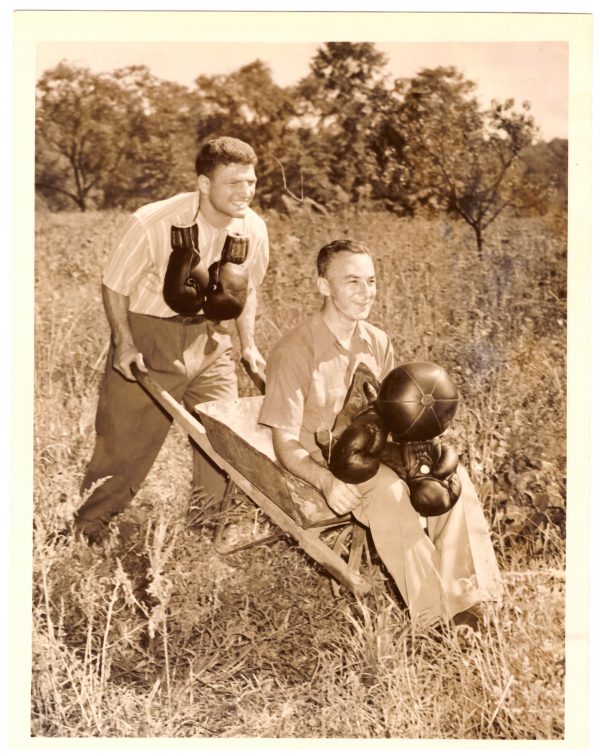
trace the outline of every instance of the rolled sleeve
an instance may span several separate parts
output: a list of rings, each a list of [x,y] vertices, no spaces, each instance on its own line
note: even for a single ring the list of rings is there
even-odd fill
[[[104,267],[102,279],[103,284],[112,290],[129,297],[144,275],[150,261],[150,245],[145,231],[136,218],[132,216],[125,225]]]
[[[249,274],[250,286],[256,290],[260,286],[265,276],[269,260],[269,248],[267,232],[265,227],[264,237],[258,240],[252,262],[250,267]]]
[[[302,376],[299,372],[299,366],[295,363],[290,354],[283,350],[275,350],[268,360],[266,372],[266,392],[258,422],[264,425],[287,432],[299,438],[304,413],[305,395]]]

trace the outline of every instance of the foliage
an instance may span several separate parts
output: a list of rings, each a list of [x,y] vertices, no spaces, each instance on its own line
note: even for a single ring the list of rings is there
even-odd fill
[[[482,260],[475,259],[462,222],[401,218],[389,213],[278,216],[267,214],[273,255],[261,293],[256,339],[265,355],[281,332],[296,325],[318,301],[314,291],[314,253],[324,242],[343,236],[367,241],[375,253],[379,291],[372,321],[391,332],[398,360],[432,359],[445,365],[460,386],[461,404],[451,435],[474,480],[489,521],[506,588],[504,601],[481,636],[453,631],[443,638],[410,632],[406,612],[383,577],[381,590],[361,601],[344,594],[337,600],[320,568],[287,540],[222,558],[212,549],[211,530],[220,515],[202,500],[189,502],[189,448],[184,432],[174,427],[133,507],[118,519],[106,544],[87,548],[67,528],[81,500],[77,487],[92,450],[95,405],[109,338],[99,291],[100,270],[125,215],[114,211],[38,215],[36,231],[35,392],[32,726],[33,737],[312,737],[519,740],[560,740],[564,735],[564,574],[566,335],[566,250],[541,218],[502,219],[491,229]],[[271,532],[269,524],[244,502],[227,531],[227,541]],[[242,394],[255,391],[248,378],[239,371]]]
[[[400,181],[410,189],[412,206],[426,205],[436,210],[447,210],[460,216],[474,231],[479,251],[483,245],[483,231],[507,208],[515,205],[524,194],[520,188],[525,175],[519,170],[518,158],[523,149],[531,144],[535,130],[528,103],[523,103],[523,112],[516,112],[513,100],[494,102],[489,110],[482,111],[474,95],[475,85],[452,67],[439,67],[435,69],[423,69],[416,77],[405,84],[396,127],[405,140],[400,167]]]
[[[179,130],[189,134],[189,104],[185,88],[153,77],[144,66],[116,70],[111,74],[94,74],[88,69],[61,63],[39,79],[36,115],[36,189],[51,203],[57,193],[72,200],[83,212],[89,207],[117,207],[162,198],[182,189],[193,155],[193,146],[179,135]]]
[[[532,200],[537,211],[541,214],[566,212],[568,200],[568,141],[563,139],[554,139],[547,143],[541,142],[524,149],[521,156],[528,185],[542,186],[546,189],[538,193]]]
[[[37,189],[58,191],[70,198],[83,210],[87,209],[89,193],[100,191],[105,177],[115,174],[124,158],[137,124],[132,120],[131,101],[124,96],[112,77],[92,74],[88,69],[78,69],[61,62],[54,71],[46,72],[38,83],[38,98],[36,116],[38,170],[36,182]],[[58,176],[66,185],[58,185],[50,180],[52,165],[60,169]],[[52,163],[45,161],[46,148],[51,148],[54,153]]]
[[[259,158],[258,168],[260,179],[257,188],[257,197],[260,202],[271,207],[281,207],[280,198],[283,191],[282,182],[282,169],[284,178],[294,184],[297,177],[297,170],[290,170],[289,163],[295,164],[296,158],[302,151],[297,129],[294,125],[297,117],[295,100],[291,88],[280,87],[274,82],[269,68],[259,59],[228,75],[201,76],[196,79],[196,92],[204,112],[197,122],[196,134],[198,143],[225,134],[242,139],[253,145]],[[301,171],[303,164],[301,160],[299,164]]]
[[[345,204],[349,202],[363,204],[372,197],[378,184],[380,140],[380,127],[386,113],[392,105],[383,70],[388,59],[370,43],[328,42],[319,49],[312,61],[310,74],[298,84],[297,92],[302,108],[303,123],[307,124],[316,144],[310,147],[318,149],[320,169],[327,175],[330,185],[337,190],[336,202]],[[321,202],[327,203],[328,198],[322,195],[317,197]]]
[[[199,106],[195,97],[182,85],[162,80],[152,75],[145,66],[132,66],[114,71],[113,76],[123,90],[129,93],[136,103],[138,117],[132,161],[124,171],[105,185],[102,207],[134,207],[192,189],[195,185],[195,173],[192,166],[196,150],[193,132]]]
[[[480,251],[488,228],[501,213],[561,213],[566,199],[566,144],[531,147],[537,131],[527,102],[518,110],[510,99],[482,110],[476,98],[476,86],[451,67],[421,70],[414,79],[391,81],[386,71],[387,59],[371,42],[325,42],[312,58],[308,75],[292,88],[277,85],[267,64],[258,59],[228,74],[197,77],[191,89],[156,78],[143,65],[97,74],[64,62],[44,74],[38,83],[36,162],[36,188],[51,209],[65,209],[73,201],[80,208],[135,207],[194,187],[193,156],[201,140],[226,133],[251,142],[259,155],[257,200],[262,208],[284,211],[312,209],[322,214],[339,212],[350,205],[355,211],[390,209],[400,215],[427,213],[461,218],[473,231]]]

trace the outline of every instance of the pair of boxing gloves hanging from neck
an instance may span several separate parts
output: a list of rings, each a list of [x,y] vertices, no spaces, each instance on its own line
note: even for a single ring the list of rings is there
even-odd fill
[[[369,369],[361,363],[356,370],[343,407],[337,416],[332,431],[320,431],[314,436],[330,471],[343,482],[354,484],[365,482],[375,476],[381,464],[391,467],[408,485],[412,507],[423,517],[438,516],[449,511],[459,498],[462,488],[457,472],[458,456],[454,448],[439,437],[454,415],[459,400],[432,400],[428,407],[429,394],[423,391],[419,400],[418,378],[430,374],[431,379],[438,383],[440,376],[450,381],[445,371],[433,363],[408,363],[391,371],[380,386]]]
[[[207,319],[217,321],[233,319],[239,317],[245,306],[248,290],[248,268],[242,265],[246,260],[248,249],[248,237],[240,235],[227,234],[220,258],[208,267],[202,262],[198,247],[198,225],[190,226],[171,226],[171,243],[172,251],[168,262],[163,285],[163,297],[168,306],[181,316],[194,316],[202,311]]]

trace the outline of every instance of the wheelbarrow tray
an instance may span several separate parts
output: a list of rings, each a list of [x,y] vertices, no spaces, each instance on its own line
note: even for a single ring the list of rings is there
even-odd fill
[[[360,575],[360,561],[365,541],[365,529],[352,521],[351,516],[337,517],[331,511],[319,491],[280,466],[274,455],[269,429],[260,426],[256,423],[263,397],[247,397],[231,402],[211,402],[198,405],[196,410],[202,422],[183,407],[151,376],[136,370],[135,374],[139,383],[170,416],[179,424],[214,463],[227,474],[230,480],[278,527],[293,538],[304,551],[324,568],[342,585],[359,596],[371,591],[371,584]],[[344,525],[352,530],[352,541],[346,562],[337,549],[333,549],[321,539],[321,535],[332,527]]]
[[[334,516],[321,494],[312,486],[288,472],[277,461],[273,450],[270,428],[257,424],[263,396],[243,398],[232,402],[219,401],[199,404],[195,407],[212,447],[221,457],[229,462],[255,486],[272,500],[303,528],[331,523]]]

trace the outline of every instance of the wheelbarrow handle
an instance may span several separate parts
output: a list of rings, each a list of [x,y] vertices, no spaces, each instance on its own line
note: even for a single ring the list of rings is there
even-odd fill
[[[151,394],[158,395],[162,394],[165,390],[156,380],[147,373],[143,372],[137,367],[136,363],[131,363],[131,370],[137,382],[148,389]]]
[[[265,395],[266,381],[266,376],[263,370],[253,371],[250,366],[249,362],[245,358],[241,358],[241,362],[245,370],[252,381],[261,394]]]

